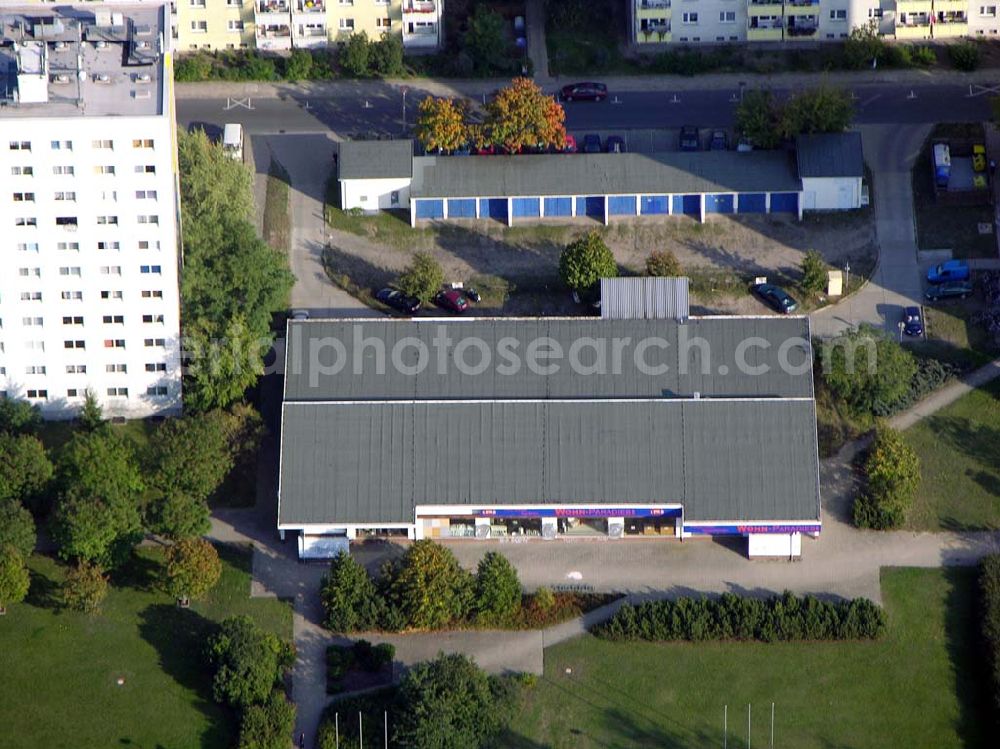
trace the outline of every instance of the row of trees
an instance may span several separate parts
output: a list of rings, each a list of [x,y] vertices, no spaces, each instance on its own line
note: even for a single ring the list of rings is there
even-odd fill
[[[357,561],[343,552],[333,560],[321,586],[321,598],[325,613],[324,626],[338,633],[372,630],[438,629],[461,622],[474,622],[486,626],[500,626],[510,622],[521,608],[522,590],[516,571],[504,555],[489,551],[480,562],[475,576],[464,570],[449,549],[429,540],[421,540],[412,544],[398,561],[385,564],[378,578],[373,580]]]
[[[371,40],[365,32],[351,34],[341,49],[339,55],[339,62],[344,71],[355,77],[366,77],[376,75],[386,77],[402,75],[405,71],[403,59],[404,48],[401,35],[385,31],[378,40]]]
[[[358,714],[364,714],[365,736],[382,735],[384,714],[388,715],[390,745],[405,747],[434,747],[438,749],[475,749],[493,745],[497,738],[514,717],[523,684],[531,682],[530,677],[488,675],[467,657],[459,654],[441,655],[431,661],[416,665],[408,670],[397,690],[372,698],[361,698],[331,704],[326,710],[317,735],[317,749],[339,749],[359,747]],[[340,721],[334,718],[339,711]]]
[[[990,554],[983,558],[980,563],[978,576],[980,625],[985,647],[984,655],[989,674],[993,706],[996,715],[1000,715],[1000,554]]]
[[[445,98],[427,97],[420,102],[414,135],[428,152],[451,152],[471,145],[480,148],[492,146],[514,154],[526,148],[563,148],[566,142],[565,115],[563,108],[553,97],[545,94],[530,78],[514,78],[510,85],[499,90],[493,99],[484,106],[483,122],[470,122],[470,111],[467,101]]]
[[[853,103],[847,91],[827,86],[822,86],[812,89],[806,89],[792,95],[784,102],[779,102],[769,90],[759,89],[746,91],[736,109],[735,116],[735,127],[740,136],[748,140],[758,149],[769,149],[777,147],[784,141],[802,134],[843,132],[851,123],[854,113]]]
[[[875,639],[883,633],[886,623],[884,611],[868,599],[859,598],[848,601],[832,602],[822,601],[813,596],[798,597],[787,591],[782,595],[764,599],[741,597],[727,592],[717,599],[691,598],[646,602],[636,606],[626,604],[608,621],[593,628],[596,635],[610,640],[689,641],[728,640],[773,642],[777,641]]]

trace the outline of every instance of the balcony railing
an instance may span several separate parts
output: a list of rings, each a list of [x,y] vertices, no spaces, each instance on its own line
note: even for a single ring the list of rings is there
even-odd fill
[[[766,21],[760,18],[757,17],[749,19],[748,29],[781,29],[783,25],[781,19]]]
[[[789,37],[807,37],[815,35],[818,30],[818,25],[807,25],[790,26],[787,27],[786,32]]]
[[[297,8],[297,12],[308,13],[323,13],[325,10],[325,5],[323,0],[299,0]]]
[[[283,38],[291,36],[291,30],[289,26],[269,27],[258,25],[256,28],[256,36],[260,38],[270,39],[275,38]]]
[[[409,32],[404,26],[404,34],[407,36],[437,36],[437,28],[436,23],[428,26],[416,26]]]
[[[645,37],[649,38],[655,35],[666,34],[670,33],[671,29],[669,21],[663,23],[649,24],[642,28],[641,31]]]
[[[436,4],[430,0],[411,0],[403,5],[403,13],[436,13]]]
[[[671,0],[641,0],[640,9],[665,9],[671,7]]]
[[[283,0],[260,0],[258,7],[258,11],[262,13],[274,13],[289,12],[289,4]]]
[[[820,0],[785,0],[786,4],[792,6],[801,7],[816,6],[820,4]]]
[[[964,13],[960,12],[939,12],[935,23],[948,24],[967,24],[968,20]]]

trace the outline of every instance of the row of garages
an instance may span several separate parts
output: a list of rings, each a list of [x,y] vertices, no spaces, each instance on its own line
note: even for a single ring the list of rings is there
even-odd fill
[[[606,223],[613,217],[668,215],[686,215],[704,221],[707,214],[749,214],[790,213],[801,217],[800,193],[794,192],[755,192],[749,193],[648,195],[606,195],[572,196],[434,198],[415,198],[411,200],[411,224],[426,220],[465,219],[489,219],[512,225],[518,219],[586,217]]]

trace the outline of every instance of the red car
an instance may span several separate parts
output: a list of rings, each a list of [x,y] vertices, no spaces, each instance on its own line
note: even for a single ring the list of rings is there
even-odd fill
[[[476,148],[474,152],[477,155],[495,155],[497,152],[497,148],[493,144],[489,144],[481,147]]]
[[[578,149],[577,148],[577,143],[575,137],[571,135],[566,135],[564,148],[561,150],[565,153],[576,153]]]
[[[436,305],[442,308],[455,313],[460,314],[466,311],[469,307],[469,303],[466,297],[460,290],[454,289],[448,289],[440,292],[435,296],[434,301]]]
[[[593,82],[582,82],[564,86],[560,91],[560,95],[561,99],[568,102],[582,100],[603,101],[607,95],[607,88],[605,84]]]

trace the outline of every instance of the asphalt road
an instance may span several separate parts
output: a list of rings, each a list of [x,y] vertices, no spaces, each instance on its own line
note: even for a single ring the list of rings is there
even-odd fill
[[[341,137],[367,132],[398,134],[404,132],[403,98],[398,90],[384,83],[373,82],[336,96],[312,97],[255,98],[241,103],[224,99],[178,98],[176,105],[178,120],[185,128],[195,123],[219,128],[225,122],[241,122],[249,134],[302,133],[331,131]],[[673,91],[612,91],[610,99],[600,103],[574,102],[565,104],[569,131],[662,128],[675,128],[688,123],[706,128],[731,126],[739,90]],[[998,93],[978,86],[971,93],[968,85],[923,85],[873,84],[854,87],[857,124],[908,124],[988,120],[991,115],[989,97]],[[416,112],[416,104],[426,93],[413,86],[406,97],[406,118],[411,125]],[[789,95],[789,90],[775,90],[779,99]]]

